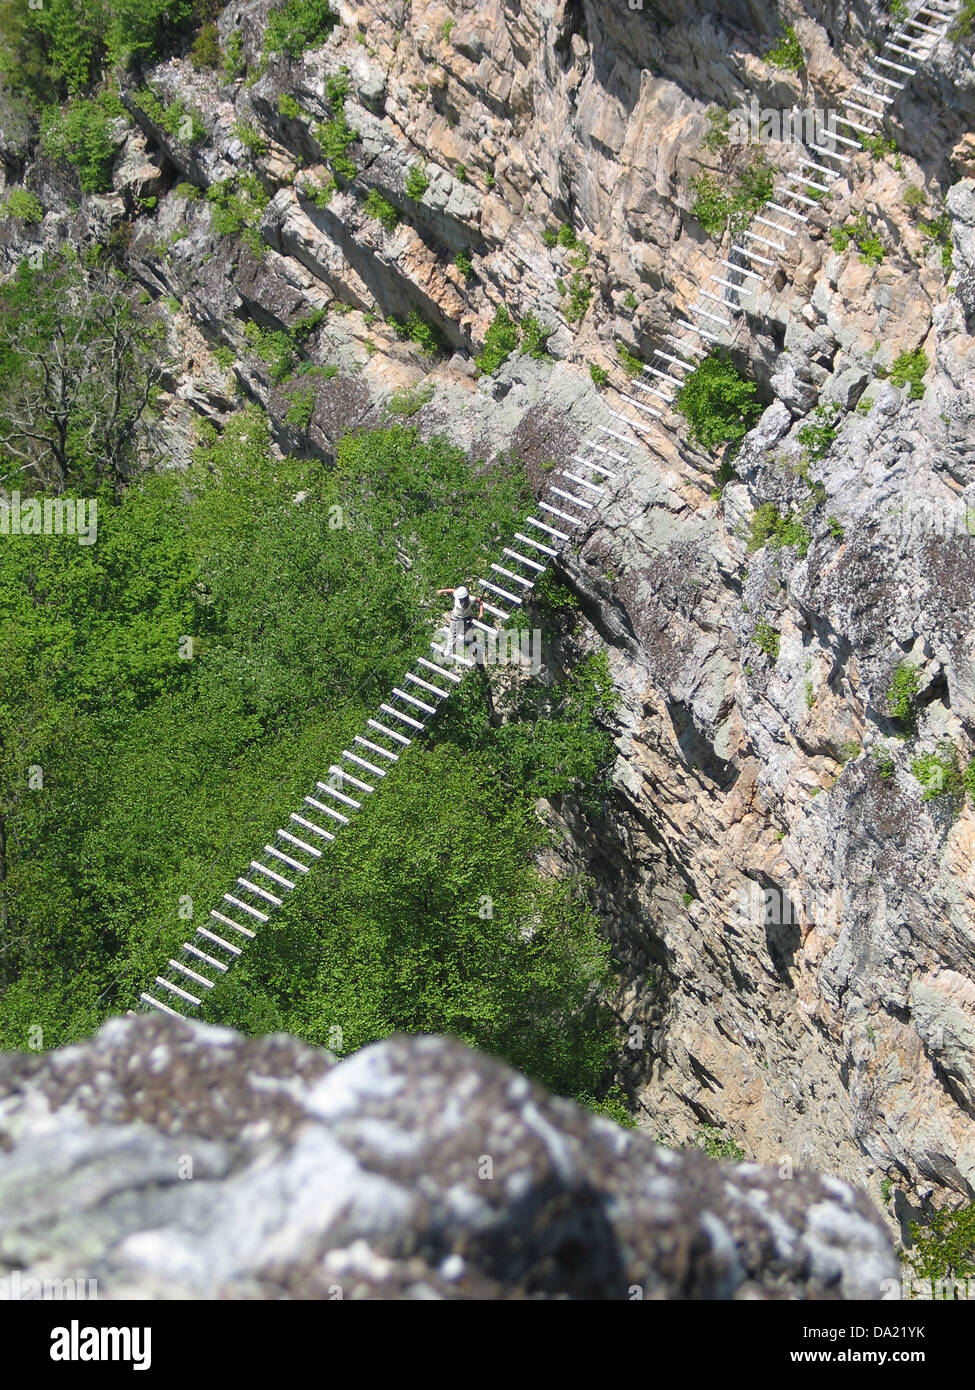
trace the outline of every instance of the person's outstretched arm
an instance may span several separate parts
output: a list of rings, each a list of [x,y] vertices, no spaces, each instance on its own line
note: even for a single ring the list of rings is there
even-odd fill
[[[449,595],[453,595],[455,591],[451,588],[443,588],[436,591],[438,596],[449,594]]]

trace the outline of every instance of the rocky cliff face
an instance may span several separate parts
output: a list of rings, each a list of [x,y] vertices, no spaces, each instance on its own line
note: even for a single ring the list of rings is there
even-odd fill
[[[547,808],[567,833],[553,873],[570,864],[593,872],[601,916],[627,969],[619,1010],[631,1031],[625,1079],[649,1132],[680,1143],[704,1124],[720,1126],[756,1158],[866,1181],[875,1200],[886,1177],[900,1190],[900,1216],[922,1200],[975,1194],[975,815],[924,797],[910,760],[948,741],[965,762],[975,748],[975,356],[975,80],[968,55],[943,43],[900,101],[899,158],[856,155],[828,203],[817,208],[738,328],[734,350],[765,390],[769,406],[735,462],[736,477],[715,497],[714,462],[688,443],[682,428],[656,430],[628,449],[624,480],[566,570],[589,622],[581,641],[608,645],[621,700],[613,823],[587,824],[570,804]],[[588,361],[615,370],[617,341],[644,354],[710,274],[720,250],[689,215],[689,177],[718,161],[702,147],[708,105],[836,105],[887,21],[873,4],[809,4],[793,14],[808,68],[797,77],[762,60],[774,36],[767,7],[588,3],[340,4],[341,23],[324,46],[295,60],[259,57],[267,0],[226,7],[217,26],[226,49],[237,33],[249,76],[228,81],[175,59],[146,75],[163,104],[177,97],[201,116],[206,141],[179,139],[140,108],[136,83],[122,95],[138,126],[123,136],[112,195],[79,198],[8,122],[3,159],[54,207],[40,228],[3,232],[7,266],[44,240],[114,235],[134,273],[169,309],[173,361],[164,439],[172,458],[185,453],[193,413],[224,419],[240,392],[261,399],[276,418],[280,447],[322,452],[351,424],[380,421],[391,392],[428,380],[436,391],[413,419],[480,452],[516,446],[534,469],[563,458],[616,399],[591,385]],[[339,365],[338,377],[317,381],[309,430],[299,433],[243,326],[286,327],[327,308],[305,344],[314,361]],[[479,380],[471,362],[498,303],[553,327],[554,364],[521,356]],[[211,205],[186,193],[252,170],[270,199],[257,220],[265,252],[215,230]],[[347,121],[359,132],[354,186],[314,197],[330,180],[313,127],[330,116],[328,79],[348,67]],[[755,507],[772,502],[782,515],[819,495],[805,544],[747,550]],[[886,698],[894,670],[907,659],[919,669],[919,726],[911,743],[899,742]],[[864,212],[889,248],[880,265],[833,249],[829,229]],[[921,187],[932,219],[944,202],[956,270],[951,284],[903,193]],[[384,322],[416,310],[437,325],[452,350],[434,366]],[[572,312],[572,252],[541,237],[564,222],[589,246],[581,317]],[[921,400],[883,375],[899,354],[923,349],[929,365]],[[403,216],[391,231],[365,210],[366,190],[377,189]],[[410,167],[425,166],[430,184],[419,200],[403,190]]]
[[[38,1057],[6,1053],[0,1063],[0,1265],[20,1270],[20,1279],[96,1280],[98,1298],[675,1298],[875,1298],[898,1271],[890,1240],[866,1198],[834,1179],[801,1174],[788,1181],[755,1165],[715,1164],[696,1152],[678,1155],[546,1094],[516,1073],[447,1039],[399,1038],[373,1046],[342,1063],[283,1036],[248,1042],[224,1030],[142,1019],[111,1021],[91,1042]]]

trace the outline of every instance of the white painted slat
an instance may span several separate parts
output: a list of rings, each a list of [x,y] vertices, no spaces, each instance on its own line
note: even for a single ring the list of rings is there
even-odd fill
[[[190,954],[223,973],[227,971],[227,965],[194,946],[189,943],[183,943],[182,948]]]
[[[570,492],[556,486],[552,485],[550,489],[552,493],[569,502],[586,510],[593,510],[595,504],[581,498]]]
[[[449,690],[445,690],[417,676],[411,672],[407,672],[405,677],[406,681],[413,683],[422,689],[442,699],[448,698],[451,693]],[[366,790],[373,790],[371,787]]]
[[[196,996],[168,981],[163,977],[158,974],[155,978],[156,984],[166,989],[194,1006],[200,1006],[202,1000]]]
[[[417,663],[448,680],[454,683],[460,683],[461,679],[455,672],[452,672],[423,657],[417,657]]]
[[[249,904],[226,892],[223,896],[223,900],[245,912],[248,915],[263,922],[267,922],[270,918],[267,914],[253,907]]]
[[[562,468],[560,474],[576,484],[598,494],[604,495],[606,490],[601,486],[592,483]],[[527,581],[521,580],[519,576],[510,574],[510,572],[502,570],[500,566],[492,565],[492,569],[498,569],[503,573],[509,574],[509,577],[517,579],[526,584],[527,587],[531,587]]]
[[[491,567],[492,571],[500,574],[510,580],[518,583],[528,590],[533,587],[534,579],[529,579],[525,577],[507,569],[499,564],[492,562]],[[573,476],[562,471],[565,476]]]
[[[303,799],[305,804],[329,816],[341,825],[349,824],[349,818],[307,794]]]
[[[569,535],[533,517],[528,517],[525,524],[530,524],[558,539],[566,541],[570,539]]]
[[[220,922],[224,925],[230,926],[240,934],[249,939],[254,939],[255,933],[224,914],[215,909],[210,909],[209,916]]]
[[[394,762],[398,761],[398,755],[380,746],[361,736],[355,735],[353,741],[357,744],[368,748],[372,751],[384,756],[390,761]]]
[[[197,934],[226,950],[229,954],[236,957],[242,954],[241,948],[227,941],[215,933],[203,927],[196,927]]]
[[[168,964],[178,972],[206,988],[211,989],[214,987],[214,982],[199,974],[175,959],[170,959]]]
[[[279,828],[276,833],[282,838],[288,842],[316,857],[321,857],[322,852],[315,847],[308,844],[288,831]],[[292,861],[288,861],[297,864],[297,861]]]
[[[295,888],[295,883],[289,880],[278,873],[262,864],[256,860],[252,860],[249,865],[254,871],[260,873],[279,885],[290,890]]]
[[[184,1016],[168,1005],[157,1000],[153,996],[143,991],[140,995],[141,1000],[151,1005],[158,1010],[178,1019],[185,1021]]]
[[[721,259],[721,264],[730,269],[749,277],[760,281],[763,279],[762,275],[754,271],[747,267],[725,259]]]
[[[822,174],[827,177],[832,181],[838,177],[836,171],[804,157],[799,157],[798,162],[801,167],[810,168]]]
[[[361,809],[361,803],[348,795],[339,791],[328,784],[320,781],[316,783],[317,788],[330,795],[341,802],[348,805],[354,809]],[[341,776],[342,774],[342,769],[335,769]]]
[[[895,99],[884,94],[858,84],[854,84],[852,90],[877,100],[887,105],[892,105]]]
[[[617,462],[624,464],[628,462],[628,458],[624,455],[592,440],[586,440],[585,446],[601,453]]]
[[[338,765],[331,765],[329,770],[332,775],[341,777],[345,783],[346,782],[365,792],[370,793],[374,792],[375,788],[371,785],[362,781],[349,772],[345,769]]]
[[[473,667],[476,663],[458,653],[452,653],[448,655],[444,647],[435,643],[431,643],[431,649],[438,653],[446,659],[454,661],[469,667]]]
[[[510,618],[511,614],[494,606],[485,600],[482,600],[484,610],[504,620]],[[482,624],[478,624],[476,619],[474,625],[483,626]],[[496,630],[492,628],[484,630]]]
[[[686,329],[695,333],[703,339],[717,344],[721,341],[719,336],[694,324],[687,320],[678,320],[678,325]],[[768,264],[774,264],[772,261]]]
[[[803,223],[808,223],[809,218],[805,215],[785,207],[771,200],[767,206],[772,209]]]
[[[783,252],[785,252],[787,248],[783,245],[765,238],[760,235],[747,229],[743,235],[763,246]]]
[[[295,812],[290,813],[290,814],[290,819],[304,828],[310,830],[321,838],[330,842],[334,841],[335,835]]]
[[[539,502],[539,509],[545,512],[559,517],[564,520],[573,524],[580,524],[583,520],[583,518],[566,513],[550,504],[543,502]]]
[[[418,721],[398,710],[390,704],[384,702],[380,704],[381,711],[400,721],[408,726],[420,731],[424,730],[424,724]]]
[[[428,714],[432,715],[436,713],[436,707],[432,706],[416,697],[412,696],[398,687],[393,687],[392,694],[394,697],[402,699],[415,708],[419,709]]]
[[[909,67],[905,65],[883,57],[877,57],[875,60],[878,65],[886,67],[893,71],[897,71],[912,77],[916,75],[917,69]]]
[[[374,719],[367,719],[367,726],[376,730],[391,738],[396,742],[404,746],[410,746],[413,740],[391,729]]]
[[[281,906],[283,901],[280,898],[250,881],[242,877],[238,877],[236,881],[238,885],[245,888],[259,897],[275,906]]]
[[[517,531],[514,538],[550,557],[554,557],[558,554],[557,550]]]
[[[518,552],[508,547],[504,547],[503,554],[509,556],[530,567],[538,573],[544,572],[546,566],[533,559],[523,556]]]
[[[342,750],[342,756],[356,765],[362,767],[378,777],[385,777],[386,770],[348,750]]]

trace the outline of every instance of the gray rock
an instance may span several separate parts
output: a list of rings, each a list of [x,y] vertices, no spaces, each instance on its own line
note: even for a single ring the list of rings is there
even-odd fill
[[[32,1276],[96,1278],[100,1297],[715,1298],[874,1298],[898,1270],[889,1239],[865,1196],[834,1180],[803,1172],[786,1179],[756,1165],[709,1162],[697,1151],[675,1153],[550,1095],[499,1063],[449,1039],[394,1037],[342,1061],[283,1036],[248,1041],[225,1030],[147,1018],[112,1020],[91,1041],[42,1056],[0,1055],[0,1265]]]
[[[856,367],[849,367],[833,376],[828,383],[824,394],[827,400],[835,403],[845,410],[849,410],[855,407],[870,379],[869,373]]]

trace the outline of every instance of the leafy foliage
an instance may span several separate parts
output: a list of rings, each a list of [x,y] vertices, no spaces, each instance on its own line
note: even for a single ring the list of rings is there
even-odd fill
[[[424,317],[418,310],[410,310],[404,321],[391,316],[388,321],[390,325],[401,338],[409,339],[417,344],[426,355],[433,355],[443,350],[444,340],[438,328]]]
[[[204,20],[215,18],[204,0],[84,0],[44,0],[39,6],[27,0],[5,0],[0,21],[0,65],[11,88],[42,106],[94,92],[108,72],[116,66],[149,65]]]
[[[918,667],[907,661],[902,661],[895,670],[886,695],[888,713],[892,718],[899,721],[908,728],[913,728],[916,722],[917,708],[917,696],[919,688],[919,676]]]
[[[864,264],[879,265],[883,260],[886,248],[882,239],[878,233],[869,229],[865,214],[860,213],[842,226],[834,226],[831,231],[831,238],[833,249],[840,253],[846,250],[852,241],[859,251],[860,259]]]
[[[340,17],[332,10],[327,0],[287,0],[284,4],[271,10],[268,17],[264,38],[264,46],[267,53],[281,52],[293,59],[298,58],[306,49],[319,46],[325,42]]]
[[[911,773],[923,786],[923,800],[928,801],[943,797],[957,810],[964,800],[965,788],[956,750],[949,740],[941,740],[936,753],[919,754],[911,763]]]
[[[753,216],[759,212],[772,197],[775,175],[762,154],[758,152],[732,184],[727,175],[719,176],[709,171],[703,171],[691,179],[690,188],[695,198],[690,212],[710,235],[721,236],[729,228],[733,237],[739,237],[747,228]]]
[[[759,505],[752,518],[751,532],[746,548],[746,553],[753,553],[768,543],[774,550],[788,546],[792,547],[800,558],[805,558],[813,539],[802,523],[801,517],[790,509],[785,515],[780,514],[774,503],[769,502]]]
[[[147,86],[140,91],[136,99],[137,103],[152,122],[185,145],[192,145],[205,140],[207,132],[198,113],[186,107],[181,99],[177,98],[165,105],[151,88]],[[238,125],[234,126],[234,133],[248,145],[254,140],[260,141],[260,137],[254,132]]]
[[[200,70],[208,68],[217,69],[221,64],[221,54],[218,31],[216,24],[211,22],[203,25],[190,50],[190,60],[195,69]]]
[[[710,451],[727,442],[740,442],[758,419],[762,408],[757,398],[757,385],[741,375],[724,353],[712,353],[688,374],[676,396],[676,408],[689,422],[691,439]]]
[[[952,227],[950,215],[946,210],[933,219],[920,221],[919,226],[926,245],[936,245],[940,251],[942,267],[946,275],[950,275],[953,267],[953,252]]]
[[[773,664],[777,661],[779,653],[780,633],[764,619],[759,619],[752,640],[770,659]]]
[[[834,403],[817,405],[815,413],[816,419],[820,422],[803,426],[798,433],[798,440],[809,452],[813,459],[820,460],[826,455],[839,433],[836,423],[840,408]]]
[[[255,174],[241,173],[233,177],[212,183],[208,189],[206,196],[211,209],[211,216],[214,230],[221,235],[234,235],[241,234],[256,256],[263,252],[263,245],[258,226],[261,216],[269,201],[268,196]]]
[[[503,304],[497,307],[494,318],[485,335],[485,343],[482,352],[475,359],[477,365],[482,372],[489,375],[494,374],[515,350],[519,342],[519,332],[518,327]]]
[[[572,324],[580,322],[585,316],[592,298],[593,289],[590,280],[577,269],[570,278],[562,308],[563,315],[568,323]]]
[[[959,10],[956,15],[949,31],[949,37],[957,43],[970,39],[975,32],[975,0],[963,0]]]
[[[744,1161],[748,1155],[736,1142],[729,1138],[721,1128],[716,1126],[704,1126],[695,1133],[691,1142],[692,1146],[701,1149],[710,1159]]]
[[[430,179],[421,165],[415,164],[408,170],[405,181],[405,192],[415,201],[420,201],[429,187]]]
[[[11,189],[3,205],[4,216],[21,221],[26,225],[38,224],[43,220],[44,212],[42,205],[36,195],[25,189],[16,187]]]
[[[537,359],[543,359],[549,356],[546,346],[548,339],[552,336],[554,329],[543,326],[531,311],[522,320],[520,326],[522,338],[521,352]]]
[[[153,353],[162,333],[161,323],[135,303],[117,274],[96,262],[86,264],[66,250],[37,268],[22,260],[15,275],[0,289],[0,463],[4,477],[13,473],[28,483],[62,492],[69,486],[97,487],[105,479],[120,485],[134,468],[135,429],[147,409],[158,372]]]
[[[707,111],[708,130],[703,139],[702,144],[708,151],[715,154],[728,147],[730,140],[730,116],[728,111],[719,107],[714,107]]]
[[[918,348],[913,351],[903,352],[896,358],[890,369],[889,378],[892,384],[898,387],[909,386],[909,399],[916,400],[923,398],[925,390],[923,378],[928,369],[928,361],[923,349]]]
[[[358,132],[348,125],[343,109],[326,123],[321,123],[315,127],[314,134],[322,149],[324,156],[335,174],[348,181],[354,180],[357,170],[354,162],[347,149],[358,139]]]
[[[787,26],[781,38],[765,54],[766,61],[774,67],[799,73],[805,68],[805,58],[801,43],[793,26]]]
[[[949,1280],[968,1280],[975,1277],[975,1202],[952,1210],[945,1208],[934,1214],[926,1223],[910,1222],[910,1232],[913,1245],[905,1258],[916,1277],[922,1280],[940,1281]]]
[[[962,775],[962,779],[965,790],[970,801],[975,805],[975,756],[972,756],[967,763]]]
[[[398,209],[375,188],[370,188],[364,201],[365,211],[372,217],[380,221],[384,228],[388,231],[393,232],[399,224],[400,217]]]
[[[642,373],[644,365],[643,361],[629,350],[623,342],[617,342],[617,356],[621,366],[629,377],[637,377]]]
[[[432,382],[419,384],[415,389],[395,392],[390,397],[386,407],[388,413],[408,418],[414,415],[433,398],[435,387]]]
[[[6,948],[0,956],[0,1046],[24,1047],[29,1027],[40,1024],[48,1047],[88,1033],[106,1014],[126,1005],[189,931],[176,909],[189,893],[198,917],[344,743],[426,640],[430,592],[442,580],[475,572],[514,531],[514,518],[531,500],[524,474],[513,466],[472,469],[465,452],[402,427],[345,437],[333,468],[272,457],[267,421],[250,409],[204,440],[191,472],[150,474],[100,509],[98,552],[51,537],[0,548],[0,769],[0,810],[8,849],[0,889]],[[320,1043],[340,1024],[346,1052],[398,1029],[452,1031],[567,1094],[601,1096],[616,1029],[599,996],[609,977],[608,951],[574,881],[543,880],[534,865],[548,837],[533,808],[539,795],[603,796],[613,746],[603,725],[614,703],[604,660],[591,660],[550,688],[529,680],[508,690],[502,727],[493,726],[475,681],[460,689],[426,746],[415,746],[353,825],[206,1003],[206,1016],[252,1031],[283,1028]],[[28,790],[29,767],[45,769],[43,790]],[[192,637],[192,659],[179,659],[185,633]]]
[[[44,152],[53,158],[63,158],[76,167],[82,191],[88,193],[109,192],[112,186],[111,171],[122,140],[113,130],[113,120],[123,113],[121,105],[112,93],[104,92],[92,99],[78,97],[63,108],[53,105],[43,112],[41,128],[41,145]]]

